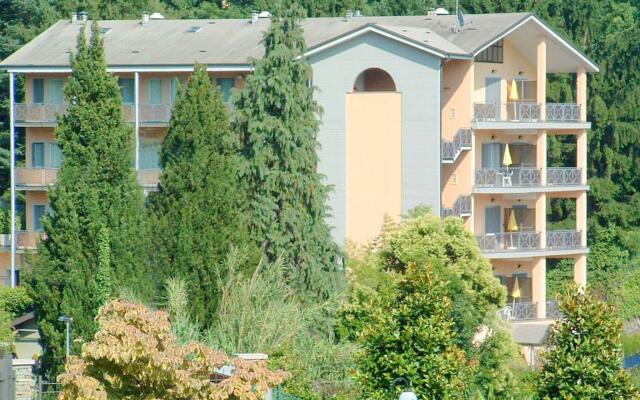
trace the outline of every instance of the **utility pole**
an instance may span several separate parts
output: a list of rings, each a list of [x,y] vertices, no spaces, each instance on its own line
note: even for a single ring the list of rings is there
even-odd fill
[[[66,326],[66,358],[67,360],[71,352],[71,326],[73,322],[73,318],[66,316],[60,316],[57,321],[64,322],[65,322]]]

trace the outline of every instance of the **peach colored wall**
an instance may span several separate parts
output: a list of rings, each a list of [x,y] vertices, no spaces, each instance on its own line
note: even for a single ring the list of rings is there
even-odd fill
[[[575,257],[574,272],[574,281],[578,286],[582,288],[586,287],[587,281],[587,255],[580,255]]]
[[[11,270],[11,259],[10,252],[0,252],[0,287],[5,287],[6,282],[10,282]],[[22,264],[22,254],[16,254],[16,267],[19,269]]]
[[[474,81],[474,63],[464,60],[451,60],[444,64],[442,75],[443,84],[441,120],[442,140],[452,141],[459,128],[469,128],[471,124],[471,109]],[[441,186],[443,207],[451,207],[459,195],[467,195],[471,193],[473,182],[473,154],[465,149],[460,155],[454,164],[442,164],[442,173]],[[467,228],[471,228],[472,221],[470,217],[466,222]]]
[[[25,78],[24,87],[25,94],[24,101],[26,103],[32,103],[33,93],[32,89],[33,85],[32,83],[33,79],[44,79],[44,97],[45,103],[49,102],[50,96],[50,89],[48,81],[51,79],[66,79],[68,76],[68,74],[61,74],[27,74]]]
[[[536,317],[539,319],[546,319],[546,258],[542,258],[535,259],[532,271],[532,302],[537,303],[536,310]]]
[[[531,277],[533,266],[533,262],[528,260],[491,260],[494,275],[500,275],[509,277],[514,273],[526,273],[527,277]]]
[[[400,93],[390,92],[346,93],[347,178],[347,210],[346,233],[347,239],[360,244],[365,244],[379,234],[385,214],[397,219],[401,213],[401,174],[402,98]]]
[[[34,229],[33,220],[33,205],[40,204],[48,205],[48,196],[46,191],[27,191],[25,198],[25,211],[26,225],[27,231],[31,231]]]
[[[536,82],[537,86],[536,87],[537,103],[541,104],[540,113],[541,120],[545,120],[546,108],[545,106],[546,102],[546,75],[547,71],[546,64],[547,49],[546,38],[542,35],[537,38],[536,57]]]
[[[480,235],[484,234],[484,218],[485,208],[489,206],[501,206],[501,225],[504,225],[504,208],[511,208],[515,205],[526,205],[528,209],[536,209],[536,204],[535,200],[522,194],[522,198],[506,198],[505,196],[498,194],[474,194],[474,207],[472,215],[474,219],[475,235]]]
[[[485,78],[488,76],[499,76],[502,78],[501,93],[503,103],[507,101],[507,89],[513,78],[516,77],[525,78],[532,81],[536,81],[536,66],[520,53],[507,37],[504,41],[503,54],[503,63],[487,63],[475,62],[475,84],[474,102],[479,102],[481,103],[485,101]],[[518,75],[521,70],[523,75]],[[492,74],[492,70],[497,71]]]
[[[55,142],[56,140],[53,127],[39,127],[37,128],[26,128],[25,147],[25,163],[26,167],[31,167],[32,163],[32,142]]]

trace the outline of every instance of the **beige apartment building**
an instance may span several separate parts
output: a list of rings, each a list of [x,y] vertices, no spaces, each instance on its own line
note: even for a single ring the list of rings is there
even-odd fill
[[[510,306],[504,316],[513,320],[547,321],[557,316],[557,310],[546,294],[547,262],[561,258],[574,260],[574,280],[584,286],[587,278],[587,135],[591,125],[587,120],[587,74],[599,71],[597,65],[531,13],[466,15],[463,20],[439,10],[426,15],[401,17],[365,17],[355,13],[342,18],[311,18],[303,22],[317,100],[325,111],[320,117],[320,169],[334,189],[329,200],[335,241],[366,243],[378,235],[385,213],[397,218],[419,204],[429,205],[438,215],[461,217],[510,293]],[[271,22],[267,12],[245,20],[166,20],[156,13],[141,20],[101,21],[109,70],[118,76],[122,92],[124,119],[131,124],[136,144],[135,164],[141,185],[147,192],[154,189],[159,178],[158,150],[166,132],[178,81],[186,80],[195,62],[205,63],[213,81],[222,88],[226,101],[251,72],[250,59],[263,56],[262,35]],[[6,284],[17,284],[24,252],[32,250],[42,233],[41,217],[48,212],[47,189],[55,183],[57,170],[64,161],[54,134],[58,116],[66,111],[62,89],[69,72],[69,55],[74,49],[77,34],[86,21],[75,17],[57,23],[1,63],[10,75],[12,133],[24,130],[26,141],[24,160],[15,161],[13,192],[24,193],[24,220],[14,233],[1,236],[0,270],[5,271]],[[547,207],[551,200],[560,198],[576,202],[575,226],[562,231],[547,228]],[[548,166],[547,140],[554,135],[568,135],[575,144],[575,164],[558,167]],[[548,76],[564,72],[575,75],[574,103],[564,104],[547,103]],[[16,92],[16,76],[24,77],[24,91]]]

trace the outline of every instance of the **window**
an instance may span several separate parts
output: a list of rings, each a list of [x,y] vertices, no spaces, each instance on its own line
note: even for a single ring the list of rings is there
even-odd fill
[[[44,205],[33,205],[33,230],[38,232],[43,231],[42,218],[44,217],[46,210],[46,206]]]
[[[44,79],[33,79],[32,84],[33,82],[33,103],[36,104],[43,104],[44,102]]]
[[[222,92],[223,96],[224,102],[228,103],[230,99],[232,92],[232,90],[235,86],[235,79],[233,78],[219,78],[217,79],[216,80],[217,84]]]
[[[157,169],[160,167],[159,158],[159,154],[161,145],[161,141],[152,139],[145,138],[141,138],[139,151],[140,151],[139,167],[141,170],[148,169]]]
[[[502,167],[502,162],[504,150],[504,145],[500,143],[483,143],[482,146],[482,169],[496,169]]]
[[[58,144],[54,142],[50,142],[49,144],[48,142],[50,161],[50,166],[53,168],[60,168],[62,163],[63,157],[62,152]]]
[[[45,162],[45,147],[43,142],[33,142],[32,145],[32,168],[44,168]]]
[[[135,83],[134,79],[128,78],[119,78],[119,84],[122,97],[123,104],[134,104],[135,100]]]
[[[154,105],[158,105],[163,103],[163,83],[161,79],[149,79],[149,103]]]
[[[503,63],[503,40],[501,39],[488,47],[475,57],[474,61],[478,62],[495,63]]]
[[[64,82],[62,79],[52,79],[49,81],[50,91],[50,102],[53,104],[63,104],[64,100],[63,92]]]

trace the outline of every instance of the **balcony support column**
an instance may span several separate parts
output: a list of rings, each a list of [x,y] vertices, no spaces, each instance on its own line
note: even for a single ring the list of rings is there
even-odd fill
[[[585,68],[581,66],[577,68],[576,83],[576,101],[580,109],[579,120],[582,122],[586,122],[587,118],[587,76]]]
[[[16,287],[16,193],[15,170],[15,141],[14,108],[15,104],[14,81],[14,73],[9,71],[9,83],[10,113],[9,117],[10,123],[10,200],[10,238],[11,246],[10,253],[11,262],[10,260],[11,276],[10,281],[12,289]]]
[[[587,255],[579,255],[575,257],[574,272],[574,280],[576,284],[580,290],[584,290],[586,288],[587,280]]]
[[[547,130],[539,130],[536,141],[536,165],[539,170],[540,168],[540,186],[546,186],[547,182]]]
[[[538,193],[535,204],[535,230],[540,233],[540,248],[542,249],[546,248],[546,201],[547,197],[545,193]]]
[[[587,149],[588,143],[587,130],[582,130],[577,134],[576,141],[576,165],[580,170],[580,182],[583,186],[587,184]]]
[[[542,257],[535,260],[532,269],[532,301],[536,306],[536,318],[541,319],[546,319],[546,258]]]
[[[582,191],[576,199],[576,230],[581,233],[581,241],[580,243],[581,247],[587,247],[587,191]]]
[[[547,49],[546,38],[543,34],[538,37],[537,47],[536,68],[537,103],[540,105],[540,120],[546,120],[546,93],[547,57]]]
[[[135,168],[137,172],[139,169],[139,149],[140,145],[139,124],[139,72],[134,72],[134,88],[135,86],[134,95],[134,99],[135,103],[134,110],[134,119],[135,141]]]

